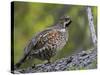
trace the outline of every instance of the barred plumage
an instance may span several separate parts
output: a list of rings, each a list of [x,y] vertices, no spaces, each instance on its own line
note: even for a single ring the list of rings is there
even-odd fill
[[[57,52],[62,49],[68,40],[68,29],[67,29],[69,25],[71,22],[70,18],[67,16],[68,17],[64,16],[66,17],[61,18],[57,25],[51,27],[41,32],[32,38],[32,39],[29,43],[25,48],[24,51],[24,55],[22,59],[15,65],[15,68],[21,67],[19,66],[24,62],[25,62],[26,59],[31,58],[37,58],[41,60],[48,60],[49,63],[50,59],[50,58],[54,56],[54,54],[55,56]]]

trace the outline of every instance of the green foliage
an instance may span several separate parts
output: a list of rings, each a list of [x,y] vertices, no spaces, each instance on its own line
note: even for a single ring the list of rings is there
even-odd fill
[[[57,59],[61,58],[67,55],[71,55],[71,54],[79,51],[83,49],[87,50],[87,49],[92,47],[93,45],[91,40],[91,36],[88,25],[88,20],[85,8],[85,6],[70,5],[56,4],[40,3],[21,2],[14,2],[14,63],[18,62],[22,56],[23,55],[23,51],[25,47],[28,43],[29,41],[34,35],[42,30],[43,30],[49,26],[53,25],[54,24],[58,21],[61,16],[67,15],[71,17],[72,21],[72,23],[69,28],[69,40],[65,47],[52,59],[53,61]],[[92,7],[92,9],[94,20],[95,28],[97,31],[97,9],[96,7]],[[36,60],[35,59],[35,63],[39,63],[42,61]]]

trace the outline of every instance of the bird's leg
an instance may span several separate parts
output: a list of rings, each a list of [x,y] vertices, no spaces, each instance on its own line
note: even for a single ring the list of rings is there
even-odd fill
[[[51,62],[51,60],[49,58],[47,61],[47,64],[50,64]]]

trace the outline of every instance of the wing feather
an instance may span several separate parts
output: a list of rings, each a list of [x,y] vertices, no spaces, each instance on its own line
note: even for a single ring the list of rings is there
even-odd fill
[[[31,50],[35,50],[39,49],[43,47],[47,40],[45,37],[47,34],[48,33],[52,31],[51,29],[47,29],[37,34],[30,40],[28,44],[25,48],[24,50],[24,54],[28,54]],[[44,40],[44,41],[43,42],[43,40]]]

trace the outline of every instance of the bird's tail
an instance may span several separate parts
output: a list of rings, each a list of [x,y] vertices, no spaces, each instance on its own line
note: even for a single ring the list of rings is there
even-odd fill
[[[25,52],[26,52],[23,57],[19,62],[14,65],[14,70],[18,69],[25,61],[28,55],[30,54],[33,44],[31,41],[27,46],[26,45]]]
[[[19,62],[14,65],[14,70],[18,69],[25,61],[27,57],[27,55],[25,55]]]

